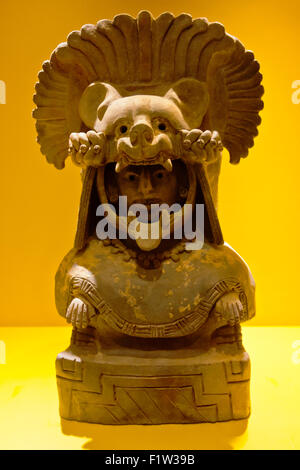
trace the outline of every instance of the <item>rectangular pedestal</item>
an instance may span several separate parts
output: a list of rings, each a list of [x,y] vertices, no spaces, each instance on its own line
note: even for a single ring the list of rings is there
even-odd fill
[[[160,359],[145,360],[138,358],[136,365],[132,365],[132,358],[116,357],[92,361],[83,360],[65,351],[58,356],[56,365],[61,417],[73,420],[105,424],[149,424],[213,422],[247,418],[250,412],[249,388],[250,384],[250,361],[247,353],[243,352],[233,357],[216,358],[213,354],[211,362],[206,355],[205,362],[201,361],[201,357],[190,357],[164,361]]]

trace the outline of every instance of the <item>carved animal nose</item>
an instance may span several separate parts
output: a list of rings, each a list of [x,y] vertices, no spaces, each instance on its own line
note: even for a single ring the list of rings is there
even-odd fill
[[[131,143],[133,146],[142,145],[142,146],[148,144],[152,142],[154,136],[152,128],[146,123],[140,123],[135,125],[134,125],[130,133],[130,139]]]

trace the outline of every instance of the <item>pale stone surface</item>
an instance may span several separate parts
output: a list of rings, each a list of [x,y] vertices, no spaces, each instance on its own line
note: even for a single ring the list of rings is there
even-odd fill
[[[62,262],[56,275],[56,301],[58,312],[74,326],[70,348],[58,355],[56,364],[61,416],[67,419],[108,424],[146,424],[226,421],[248,417],[250,410],[249,385],[251,364],[241,342],[240,323],[255,315],[254,281],[245,262],[224,242],[217,215],[217,191],[223,145],[229,150],[231,163],[237,163],[248,154],[260,120],[258,113],[262,107],[259,65],[250,51],[246,51],[239,41],[226,33],[222,25],[202,18],[194,20],[186,14],[175,17],[168,12],[154,20],[149,12],[141,12],[136,19],[121,14],[112,21],[104,20],[71,33],[67,42],[59,45],[40,73],[35,96],[38,140],[48,161],[61,170],[69,153],[74,163],[82,168],[83,185],[75,245]],[[171,232],[171,240],[164,239],[163,224],[159,221],[160,237],[147,240],[123,240],[120,234],[130,232],[130,219],[122,217],[118,196],[126,196],[131,203],[179,205],[179,210],[171,216],[167,227]],[[195,224],[195,204],[205,204],[204,246],[199,250],[187,250],[186,240],[173,239],[189,203],[194,207],[192,220]],[[98,236],[96,209],[100,203],[110,203],[107,218],[115,228],[119,239],[101,241]],[[150,224],[147,218],[141,223],[150,231]]]

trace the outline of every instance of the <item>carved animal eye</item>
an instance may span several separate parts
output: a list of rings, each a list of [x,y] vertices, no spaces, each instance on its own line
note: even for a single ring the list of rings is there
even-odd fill
[[[123,125],[121,126],[120,127],[120,133],[125,134],[126,133],[128,129],[127,126]]]
[[[154,129],[155,129],[160,132],[166,132],[169,130],[169,126],[168,122],[164,119],[157,117],[158,118],[154,118],[152,121]]]

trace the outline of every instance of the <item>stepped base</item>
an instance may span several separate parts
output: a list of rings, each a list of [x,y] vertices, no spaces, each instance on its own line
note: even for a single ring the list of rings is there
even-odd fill
[[[140,351],[138,356],[114,353],[79,354],[71,348],[59,354],[56,361],[57,380],[61,417],[70,420],[106,424],[151,424],[217,422],[247,418],[250,413],[250,362],[248,354],[243,350],[238,350],[232,354],[225,354],[216,347],[204,353],[198,354],[194,351],[189,351],[184,355],[180,353],[169,355],[167,351],[157,352],[157,357],[153,357],[153,351]]]

